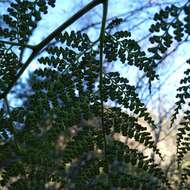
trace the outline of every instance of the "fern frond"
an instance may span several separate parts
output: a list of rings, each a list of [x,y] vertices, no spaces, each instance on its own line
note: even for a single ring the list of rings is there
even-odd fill
[[[189,110],[186,110],[185,112],[184,110],[184,115],[182,119],[181,117],[180,127],[178,127],[177,132],[177,158],[178,166],[179,166],[185,154],[190,150],[189,147],[189,137],[188,139],[190,129],[189,125],[190,119],[190,114]],[[172,126],[175,120],[176,120],[180,110],[182,110],[182,106],[186,106],[185,110],[186,109],[190,108],[189,107],[189,105],[188,101],[190,97],[190,78],[189,73],[190,75],[190,70],[189,68],[184,72],[185,76],[180,82],[181,86],[176,90],[179,92],[176,96],[179,100],[175,103],[176,105],[176,107],[172,116],[171,121],[171,126]],[[189,63],[189,60],[186,62]]]
[[[15,41],[21,44],[21,45],[26,43],[27,41],[28,43],[29,38],[32,34],[33,30],[37,27],[37,23],[41,20],[42,16],[42,13],[47,14],[48,10],[48,6],[54,7],[55,5],[55,0],[35,0],[34,2],[28,1],[20,1],[20,0],[10,4],[10,7],[7,9],[9,14],[4,15],[3,18],[4,22],[8,25],[9,28],[0,28],[0,37],[8,38],[11,41]]]
[[[105,74],[104,78],[105,92],[105,101],[107,101],[109,99],[116,102],[125,108],[128,109],[141,118],[141,117],[152,127],[156,128],[156,127],[153,120],[149,114],[145,105],[140,100],[137,93],[135,91],[135,87],[128,84],[128,80],[125,78],[119,76],[121,75],[117,72],[112,72]]]
[[[183,168],[181,173],[179,187],[178,185],[179,189],[183,189],[181,190],[186,189],[189,187],[188,179],[190,176],[190,167],[188,166],[184,168]]]
[[[121,111],[121,110],[122,109],[114,107],[116,108],[111,108],[106,111],[105,116],[105,120],[106,132],[109,134],[119,133],[129,138],[133,139],[138,142],[149,148],[153,149],[154,152],[159,155],[159,156],[162,160],[162,156],[159,149],[155,147],[154,141],[150,132],[148,132],[147,127],[145,127],[141,125],[138,123],[138,119],[135,117],[130,116],[126,113]]]
[[[114,162],[114,158],[116,155],[116,160],[120,161],[124,161],[124,163],[128,163],[135,167],[147,172],[151,175],[162,181],[162,185],[169,188],[170,190],[170,185],[164,173],[161,168],[159,168],[157,164],[153,163],[154,162],[152,159],[148,159],[147,156],[144,156],[143,153],[139,152],[135,149],[130,149],[127,145],[122,143],[122,142],[117,141],[113,141],[113,147],[111,148],[109,148],[108,157],[108,161],[110,162]],[[110,157],[110,161],[109,159]]]
[[[154,70],[155,64],[153,60],[154,59],[149,59],[146,55],[144,51],[142,51],[140,47],[136,41],[130,38],[131,34],[130,32],[126,31],[119,31],[121,32],[117,32],[112,35],[108,34],[105,37],[105,48],[104,50],[105,56],[108,62],[116,61],[118,58],[123,64],[126,63],[129,65],[133,65],[137,67],[145,72],[150,81],[153,81],[157,76]]]
[[[157,22],[154,24],[152,24],[149,30],[154,35],[148,40],[155,45],[147,50],[153,54],[151,58],[155,60],[161,60],[163,56],[163,55],[171,46],[174,41],[174,40],[178,42],[183,41],[184,37],[189,35],[189,24],[188,26],[189,20],[189,12],[188,12],[190,5],[188,0],[183,6],[179,7],[178,7],[174,5],[168,6],[164,9],[161,9],[160,12],[155,14],[154,19]],[[185,23],[181,18],[181,16],[184,12],[186,16],[185,21]]]
[[[177,130],[177,158],[178,166],[179,166],[183,159],[183,158],[188,151],[190,151],[189,142],[190,144],[190,137],[189,139],[190,132],[189,134],[190,128],[190,111],[185,111],[184,114],[183,121],[180,122],[180,126]]]
[[[57,37],[56,38],[57,41],[62,43],[63,45],[64,43],[68,46],[73,48],[77,48],[79,51],[83,51],[90,48],[90,46],[92,43],[90,40],[90,39],[86,33],[81,33],[80,31],[74,32],[76,31],[71,31],[70,34],[67,32],[63,32],[65,33],[61,34]]]
[[[184,73],[185,77],[183,79],[182,78],[180,82],[181,86],[176,90],[179,92],[176,96],[179,100],[175,103],[176,105],[176,109],[175,107],[174,114],[172,115],[171,122],[171,126],[172,126],[174,122],[177,118],[177,116],[179,112],[182,108],[182,106],[186,104],[187,103],[188,103],[188,99],[190,99],[190,69],[188,68]],[[190,61],[190,60],[188,60],[187,62],[189,65]],[[190,105],[186,105],[188,106]]]
[[[10,82],[14,80],[15,76],[16,75],[18,70],[20,69],[22,65],[20,63],[18,59],[18,56],[14,53],[12,49],[8,48],[3,44],[0,43],[0,94],[4,92],[4,91],[7,87]]]

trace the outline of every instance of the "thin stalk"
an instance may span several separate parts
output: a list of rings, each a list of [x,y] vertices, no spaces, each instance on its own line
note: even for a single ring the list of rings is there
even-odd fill
[[[103,102],[104,104],[103,99],[103,56],[104,44],[105,34],[106,22],[108,7],[108,0],[106,0],[105,2],[104,0],[103,7],[103,12],[101,28],[100,35],[99,40],[100,38],[100,71],[99,75],[100,81],[100,91],[101,107],[101,122],[102,132],[104,136],[104,149],[105,159],[106,157],[107,150],[106,133],[104,123],[104,107]]]

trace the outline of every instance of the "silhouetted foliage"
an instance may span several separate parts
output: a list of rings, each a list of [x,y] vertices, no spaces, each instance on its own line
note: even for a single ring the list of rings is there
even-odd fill
[[[114,19],[106,28],[106,18],[108,6],[108,0],[94,0],[69,19],[37,45],[29,45],[28,42],[39,22],[48,11],[48,6],[55,7],[55,0],[41,0],[29,1],[15,0],[8,9],[8,14],[2,17],[8,28],[0,28],[0,98],[3,103],[0,114],[0,184],[11,190],[70,189],[101,189],[129,189],[156,190],[173,189],[165,170],[151,158],[136,148],[131,148],[129,144],[115,138],[117,133],[141,144],[155,154],[161,162],[163,158],[148,128],[155,129],[157,127],[146,106],[139,98],[135,88],[129,82],[127,78],[121,77],[119,72],[105,71],[103,65],[107,63],[119,61],[124,64],[135,66],[144,72],[149,82],[150,92],[152,81],[158,79],[156,72],[157,63],[175,40],[179,42],[190,34],[190,5],[189,1],[181,7],[169,6],[154,15],[155,22],[150,29],[152,35],[149,39],[154,46],[148,49],[149,55],[142,50],[139,44],[131,37],[131,33],[124,30],[110,33],[109,31],[121,23],[123,19]],[[189,189],[187,179],[190,174],[189,166],[181,169],[181,163],[185,154],[189,151],[190,139],[190,114],[188,101],[190,97],[190,72],[188,68],[178,90],[176,108],[171,119],[172,126],[182,106],[186,105],[177,135],[177,158],[178,168],[182,170],[178,185],[178,189]],[[69,33],[64,30],[83,15],[99,4],[103,5],[102,27],[98,38],[95,42],[85,33],[73,30]],[[23,105],[19,107],[10,107],[7,97],[31,62],[35,57],[39,57],[36,63],[40,66],[35,69],[28,87],[31,91],[24,99]],[[33,51],[26,61],[22,64],[23,51],[28,48]],[[52,40],[57,42],[53,45],[49,45]],[[110,102],[118,103],[114,107]],[[95,119],[94,123],[90,122]]]

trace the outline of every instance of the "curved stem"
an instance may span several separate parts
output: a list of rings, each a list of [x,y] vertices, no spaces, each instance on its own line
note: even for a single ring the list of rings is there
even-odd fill
[[[106,22],[108,7],[108,0],[107,0],[103,2],[103,11],[102,22],[100,34],[99,41],[100,39],[100,77],[99,75],[100,79],[100,91],[101,107],[101,120],[102,132],[104,136],[104,153],[106,158],[107,146],[106,137],[106,133],[104,123],[104,114],[103,97],[103,54],[104,44],[105,34]]]
[[[32,61],[46,45],[47,45],[64,30],[68,27],[85,14],[92,9],[98,5],[107,2],[107,0],[93,0],[88,4],[71,17],[65,22],[56,29],[43,40],[37,45],[36,46],[32,46],[33,51],[25,63],[21,68],[13,81],[12,81],[4,92],[5,93],[0,94],[0,99],[2,99],[6,97],[6,96],[10,91],[13,87],[24,72],[28,67]],[[100,36],[102,36],[101,34]],[[104,6],[105,8],[105,5]]]
[[[72,24],[81,17],[96,6],[104,2],[106,0],[102,1],[104,0],[93,0],[93,1],[86,5],[85,7],[81,9],[75,14],[71,17],[65,22],[56,29],[48,36],[37,45],[36,46],[35,48],[39,51],[47,45],[57,36],[64,30],[69,26]]]

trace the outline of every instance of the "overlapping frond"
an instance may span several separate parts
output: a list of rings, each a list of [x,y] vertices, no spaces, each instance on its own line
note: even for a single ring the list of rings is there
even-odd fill
[[[189,1],[181,7],[169,6],[155,15],[154,19],[156,23],[151,26],[150,31],[153,35],[150,40],[154,47],[149,48],[150,56],[144,52],[136,41],[132,39],[131,33],[125,30],[112,33],[114,28],[125,21],[116,17],[108,26],[105,33],[102,29],[99,37],[93,42],[87,34],[77,31],[66,32],[62,30],[51,34],[35,47],[27,44],[33,32],[44,14],[48,13],[48,6],[55,7],[55,0],[43,0],[27,1],[15,0],[8,9],[8,14],[3,17],[7,28],[0,28],[0,43],[0,93],[4,106],[0,110],[0,185],[9,186],[9,190],[32,189],[80,189],[114,189],[167,190],[171,188],[167,175],[156,161],[139,151],[137,147],[133,149],[125,142],[120,139],[116,139],[114,135],[118,134],[123,137],[132,139],[163,159],[161,154],[148,128],[155,131],[156,127],[155,122],[144,103],[140,100],[134,86],[130,85],[128,79],[120,76],[120,72],[104,71],[104,62],[122,63],[131,66],[135,66],[145,74],[150,83],[157,78],[156,69],[156,62],[161,59],[172,44],[174,39],[179,42],[190,34],[190,7]],[[39,56],[37,62],[39,66],[32,74],[32,79],[28,82],[30,91],[28,94],[20,93],[23,103],[20,107],[10,107],[6,98],[8,94],[32,60],[42,52],[46,53]],[[190,132],[190,112],[187,108],[177,130],[177,161],[179,166],[185,155],[190,149]],[[190,69],[186,69],[185,77],[181,82],[181,86],[178,90],[176,109],[171,120],[172,125],[183,105],[189,106],[190,91],[189,80]],[[104,9],[104,20],[106,12],[106,1],[99,2],[94,0],[68,20],[64,26],[77,20],[76,15],[81,15],[102,2]],[[26,68],[21,64],[23,52],[27,47],[33,50],[26,63]],[[187,177],[189,173],[189,167],[182,172],[179,186],[185,188]],[[56,43],[48,44],[54,39]],[[102,25],[107,21],[103,20]],[[50,187],[53,183],[55,187]],[[19,49],[14,48],[17,45]]]

